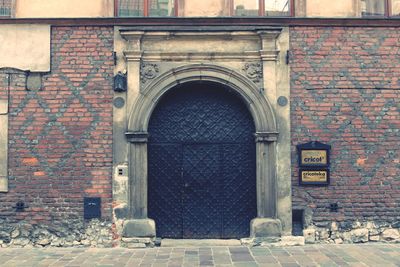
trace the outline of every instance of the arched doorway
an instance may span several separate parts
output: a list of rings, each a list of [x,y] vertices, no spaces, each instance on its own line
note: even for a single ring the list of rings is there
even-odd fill
[[[285,176],[283,180],[277,180],[276,171],[277,167],[291,169],[285,164],[277,165],[277,142],[279,136],[274,109],[267,99],[255,84],[242,75],[229,68],[211,64],[190,64],[174,68],[163,73],[138,92],[133,91],[128,97],[127,108],[129,112],[127,129],[125,135],[129,144],[129,166],[127,220],[123,221],[122,237],[156,237],[156,222],[148,216],[149,201],[148,194],[148,168],[149,122],[152,116],[153,112],[169,92],[189,83],[215,83],[236,93],[250,112],[255,125],[255,140],[257,216],[253,218],[249,225],[251,237],[272,237],[281,236],[282,226],[290,233],[291,229],[290,189],[290,175]],[[290,153],[285,153],[286,158],[290,160]],[[282,225],[280,218],[284,219]]]
[[[157,236],[165,238],[237,238],[248,237],[250,233],[250,221],[257,216],[256,161],[255,124],[249,110],[238,95],[228,87],[214,82],[188,82],[174,87],[164,94],[151,115],[148,128],[149,135],[148,146],[148,217],[155,220]]]

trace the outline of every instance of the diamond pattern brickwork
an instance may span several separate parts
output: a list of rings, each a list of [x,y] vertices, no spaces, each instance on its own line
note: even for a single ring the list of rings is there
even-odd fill
[[[399,181],[400,173],[400,51],[400,35],[397,28],[351,28],[335,27],[329,28],[293,27],[291,31],[291,119],[293,182],[293,198],[294,208],[310,207],[314,212],[314,221],[322,225],[327,221],[336,220],[342,222],[358,220],[371,220],[392,222],[399,219],[400,187]],[[316,140],[332,144],[331,171],[331,185],[327,187],[298,187],[298,182],[296,144]],[[339,213],[331,213],[327,207],[334,202],[339,202]]]
[[[102,198],[102,213],[104,219],[111,219],[112,195],[111,187],[112,157],[112,125],[113,29],[109,27],[53,27],[51,37],[51,72],[42,76],[43,89],[34,91],[25,90],[26,77],[24,72],[11,74],[10,83],[9,150],[9,193],[0,195],[0,214],[11,220],[23,219],[33,223],[63,222],[67,218],[83,218],[83,196],[97,196]],[[16,213],[13,207],[18,200],[24,200],[30,207],[24,212]],[[6,85],[4,76],[7,70],[3,70],[0,77],[1,93]]]

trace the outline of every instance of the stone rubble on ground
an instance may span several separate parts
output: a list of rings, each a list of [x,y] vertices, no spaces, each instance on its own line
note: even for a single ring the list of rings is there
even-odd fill
[[[129,248],[144,248],[157,246],[156,238],[145,238],[141,237],[125,238],[113,238],[112,225],[110,222],[104,222],[94,219],[89,221],[75,220],[70,220],[68,224],[46,225],[33,225],[22,222],[13,224],[4,219],[0,219],[0,247],[107,247],[118,246]],[[328,224],[309,225],[303,232],[303,236],[287,236],[272,238],[241,238],[241,244],[247,246],[300,246],[306,244],[341,244],[375,242],[400,243],[399,221],[391,224],[374,222],[357,222],[352,223],[344,222],[335,222]]]
[[[113,242],[112,233],[112,224],[109,222],[103,222],[96,219],[88,221],[83,221],[78,219],[66,220],[69,222],[67,223],[52,225],[33,225],[23,222],[15,223],[11,223],[4,219],[0,219],[0,247],[48,247],[46,246],[55,247],[112,247]]]
[[[374,222],[361,222],[357,221],[352,223],[341,223],[333,222],[327,227],[323,227],[311,226],[303,230],[303,234],[306,244],[323,243],[334,243],[336,244],[349,243],[384,242],[400,243],[400,234],[397,222],[390,225],[386,223],[382,224]]]

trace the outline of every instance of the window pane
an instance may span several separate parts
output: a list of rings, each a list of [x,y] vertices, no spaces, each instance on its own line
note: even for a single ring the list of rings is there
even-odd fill
[[[0,16],[10,16],[11,14],[11,4],[12,0],[0,0]]]
[[[383,0],[361,0],[361,12],[362,16],[383,16],[385,13],[385,1]]]
[[[391,0],[391,3],[392,11],[391,15],[396,16],[400,16],[400,0]]]
[[[149,11],[149,15],[152,16],[164,17],[169,16],[173,16],[174,14],[174,1],[172,0],[150,0]]]
[[[234,15],[237,16],[258,16],[259,12],[259,1],[257,0],[234,0]]]
[[[144,14],[144,5],[143,0],[119,0],[118,3],[119,5],[118,14],[120,17],[124,17],[143,16]]]
[[[286,16],[290,15],[289,10],[289,5],[290,1],[288,0],[265,0],[265,15],[268,16]]]

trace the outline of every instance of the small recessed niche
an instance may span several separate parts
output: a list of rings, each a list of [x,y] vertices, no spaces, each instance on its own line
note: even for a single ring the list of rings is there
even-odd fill
[[[304,210],[293,210],[292,213],[292,235],[295,236],[303,236],[304,218]]]
[[[90,219],[97,218],[101,218],[101,198],[99,197],[84,197],[84,219]]]

